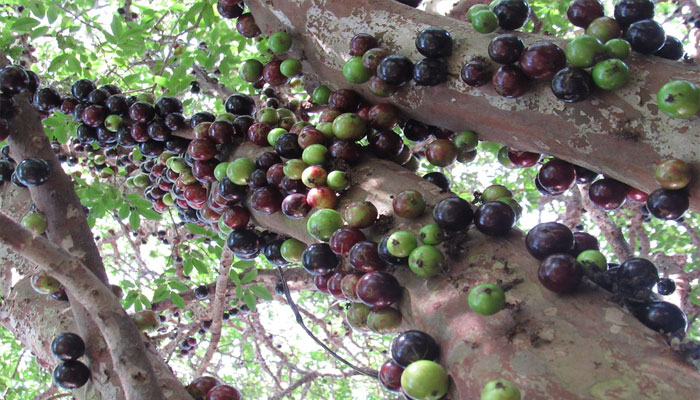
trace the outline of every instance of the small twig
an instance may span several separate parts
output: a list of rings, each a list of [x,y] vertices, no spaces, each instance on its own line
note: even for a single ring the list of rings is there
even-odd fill
[[[297,322],[302,328],[314,341],[335,358],[359,373],[369,376],[376,377],[379,372],[375,370],[358,367],[348,361],[336,353],[331,349],[317,337],[313,333],[305,324],[301,315],[296,305],[292,299],[284,274],[283,268],[278,267],[278,270],[282,284],[284,289],[284,293],[288,303],[294,314]]]
[[[215,293],[213,301],[213,308],[211,318],[212,324],[210,328],[211,333],[211,337],[209,345],[197,370],[197,375],[202,375],[210,363],[213,355],[217,349],[220,340],[222,328],[222,318],[224,310],[224,306],[228,284],[232,258],[230,252],[226,252],[222,256],[221,270],[217,279]]]

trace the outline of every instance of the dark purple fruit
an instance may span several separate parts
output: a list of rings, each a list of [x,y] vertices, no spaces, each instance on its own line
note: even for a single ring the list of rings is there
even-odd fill
[[[86,79],[80,79],[73,84],[71,90],[73,96],[78,99],[82,101],[87,101],[90,93],[96,88],[95,84],[91,81]]]
[[[423,180],[424,179],[435,185],[439,187],[444,191],[449,191],[450,187],[450,183],[448,178],[444,174],[440,172],[431,172],[423,176]]]
[[[477,208],[474,215],[474,223],[476,228],[481,232],[490,236],[504,236],[510,231],[516,220],[516,216],[512,207],[505,203],[498,201],[494,201],[485,203]]]
[[[290,194],[284,198],[281,205],[282,213],[289,218],[296,219],[301,219],[305,217],[311,209],[311,207],[306,201],[306,195],[298,193],[293,193],[295,194]]]
[[[253,38],[261,34],[261,30],[256,23],[252,14],[250,13],[244,13],[238,17],[236,24],[236,28],[241,35],[247,38]]]
[[[377,48],[379,45],[376,38],[370,34],[363,33],[355,35],[351,40],[350,45],[350,54],[353,56],[362,56],[369,50],[373,48]]]
[[[640,309],[633,311],[634,315],[646,326],[651,329],[658,332],[667,333],[684,332],[687,328],[687,316],[682,310],[675,305],[671,303],[663,301],[656,301],[647,304]]]
[[[278,266],[282,266],[287,264],[287,261],[282,257],[281,250],[282,243],[287,239],[283,238],[278,238],[271,241],[265,245],[263,249],[263,253],[268,261],[272,264]]]
[[[585,29],[594,19],[604,16],[604,5],[598,0],[573,0],[570,4],[567,10],[567,16],[570,22],[575,26],[580,27]]]
[[[568,67],[558,71],[554,76],[551,83],[551,88],[554,95],[561,100],[571,103],[583,101],[589,97],[594,87],[594,83],[590,74],[585,70],[581,68],[576,68]]]
[[[90,370],[86,365],[79,361],[70,360],[68,361],[63,361],[57,365],[53,372],[53,380],[59,387],[70,390],[82,387],[90,378]]]
[[[85,344],[81,337],[74,333],[67,332],[59,334],[52,342],[51,349],[55,358],[65,361],[68,360],[76,360],[84,355],[85,349]]]
[[[368,137],[369,144],[369,148],[378,158],[392,158],[398,156],[404,148],[404,144],[400,136],[392,130],[382,130],[373,134]]]
[[[392,341],[391,348],[391,355],[393,360],[402,367],[406,367],[413,362],[421,360],[428,360],[435,361],[439,358],[440,350],[438,345],[432,336],[424,332],[416,330],[409,330],[400,334]]]
[[[104,105],[106,101],[111,95],[111,93],[104,89],[95,89],[88,95],[88,99],[87,101],[92,104]]]
[[[355,270],[362,272],[369,272],[380,271],[386,268],[386,264],[382,260],[379,255],[379,248],[377,243],[370,241],[359,241],[354,244],[347,255],[349,262]]]
[[[194,297],[199,300],[204,300],[208,298],[209,296],[209,290],[208,286],[204,285],[200,285],[195,288],[194,293]]]
[[[515,30],[523,26],[526,22],[529,16],[530,8],[528,2],[524,0],[502,0],[493,7],[493,11],[498,18],[499,26],[505,30]]]
[[[232,231],[227,240],[227,247],[237,256],[244,258],[251,258],[258,254],[259,250],[259,237],[255,230],[249,229],[237,229]]]
[[[341,89],[335,91],[329,96],[328,107],[333,110],[343,113],[355,112],[361,103],[361,98],[357,92],[349,89]]]
[[[493,69],[490,63],[482,59],[478,58],[471,61],[463,66],[460,76],[463,82],[470,86],[477,87],[483,86],[491,81],[493,73]]]
[[[336,230],[332,235],[329,243],[333,252],[347,258],[350,251],[358,242],[366,241],[366,236],[361,230],[357,228],[346,227]]]
[[[491,59],[496,62],[502,64],[511,64],[519,60],[522,53],[525,48],[525,44],[523,40],[516,35],[508,33],[497,36],[490,41],[488,48],[488,53]]]
[[[574,247],[574,236],[570,229],[564,225],[556,222],[542,223],[537,225],[529,231],[526,237],[526,246],[529,253],[534,257],[541,260],[552,254],[559,253],[570,253]]]
[[[33,100],[33,105],[40,111],[45,112],[49,112],[55,109],[60,107],[62,103],[61,97],[58,91],[52,88],[42,88],[35,93]]]
[[[527,75],[518,67],[511,65],[504,65],[498,69],[492,78],[492,83],[497,93],[503,97],[514,98],[524,95],[529,89],[531,85],[531,82]]]
[[[254,191],[250,198],[250,204],[252,209],[261,214],[266,215],[270,215],[275,213],[281,209],[281,204],[283,199],[281,194],[276,188],[268,187],[262,187]]]
[[[533,79],[540,80],[550,79],[560,70],[566,66],[566,56],[563,50],[557,45],[552,42],[546,41],[539,41],[529,46],[522,52],[519,63],[520,69],[529,77]]]
[[[433,218],[436,224],[442,229],[446,231],[460,231],[467,230],[472,221],[473,221],[474,213],[471,207],[467,201],[459,197],[449,197],[442,200],[436,204],[433,210]]]
[[[400,284],[393,275],[385,272],[368,272],[363,275],[358,282],[356,288],[358,299],[363,303],[369,306],[376,307],[387,307],[399,301],[401,297],[402,291]]]
[[[618,271],[617,278],[620,291],[625,296],[634,298],[645,297],[645,291],[650,289],[657,283],[659,278],[658,270],[654,264],[650,261],[642,258],[631,258],[621,264]]]
[[[10,65],[0,69],[0,90],[3,94],[10,95],[15,95],[28,90],[30,84],[30,80],[29,76],[24,68],[18,65]]]
[[[416,49],[424,56],[428,58],[435,58],[450,57],[452,53],[453,41],[449,32],[442,28],[436,27],[428,27],[421,31],[417,36],[415,41]]]
[[[393,359],[388,359],[380,368],[378,378],[381,384],[387,389],[394,392],[397,392],[401,390],[401,376],[403,372],[404,368],[397,364]]]
[[[644,54],[654,54],[662,48],[665,42],[666,38],[665,32],[662,26],[654,20],[649,19],[636,22],[631,24],[625,33],[624,37],[630,44],[634,51]]]
[[[660,295],[664,295],[665,296],[670,295],[675,291],[676,287],[675,281],[673,279],[667,278],[661,278],[657,283],[657,291]]]
[[[413,71],[413,79],[417,85],[432,87],[447,81],[447,62],[443,59],[439,59],[425,58],[415,64]]]
[[[667,35],[665,41],[663,45],[654,55],[667,59],[674,60],[678,60],[682,58],[685,53],[683,45],[681,41],[675,37]]]
[[[182,102],[178,99],[174,97],[164,96],[159,99],[155,104],[156,113],[163,118],[169,114],[174,113],[183,113],[183,107]]]
[[[589,189],[589,197],[592,203],[598,207],[605,210],[613,210],[619,208],[624,203],[628,189],[626,184],[610,178],[604,178],[592,183]]]
[[[277,153],[281,157],[289,159],[294,159],[301,158],[302,154],[302,149],[298,143],[298,137],[296,134],[286,133],[280,136],[275,143],[275,149]]]
[[[151,104],[144,102],[136,102],[130,106],[129,111],[129,115],[132,120],[136,122],[148,123],[154,118],[155,114],[155,108]]]
[[[190,127],[193,129],[198,125],[205,122],[214,122],[215,120],[215,115],[211,113],[207,112],[200,112],[193,114],[190,120]]]
[[[51,166],[46,160],[38,158],[28,158],[22,161],[16,166],[15,174],[17,181],[23,185],[29,187],[33,187],[41,185],[47,182],[51,173]]]
[[[593,182],[597,178],[599,174],[595,172],[580,166],[574,166],[576,171],[576,184],[587,184]]]
[[[107,111],[105,107],[98,105],[89,105],[83,109],[81,117],[82,121],[87,125],[93,127],[97,127],[103,124],[107,115]]]
[[[379,63],[377,70],[377,75],[381,80],[390,85],[399,86],[403,85],[412,79],[413,71],[413,64],[407,57],[400,55],[394,54],[386,57]]]
[[[340,261],[337,255],[334,253],[329,245],[325,243],[313,243],[306,248],[302,254],[302,264],[305,270],[312,275],[325,275],[334,270],[339,265]]]
[[[585,232],[573,232],[574,240],[574,248],[572,254],[575,256],[586,250],[599,250],[599,243],[597,239],[593,236]]]
[[[249,96],[244,94],[236,93],[227,98],[225,105],[226,112],[231,113],[237,115],[252,115],[255,111],[255,101]]]
[[[553,254],[543,260],[538,270],[538,277],[542,285],[549,290],[560,294],[573,292],[581,282],[583,275],[583,269],[573,256],[566,254]]]
[[[537,176],[537,179],[543,188],[547,191],[553,194],[561,194],[573,186],[576,178],[576,173],[573,165],[565,161],[557,159],[553,159],[542,166]]]
[[[614,16],[620,26],[624,29],[633,23],[642,20],[652,19],[654,16],[654,3],[650,0],[619,0],[615,6],[614,11]]]

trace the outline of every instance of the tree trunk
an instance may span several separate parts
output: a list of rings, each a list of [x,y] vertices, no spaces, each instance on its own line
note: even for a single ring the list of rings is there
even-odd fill
[[[665,337],[646,328],[613,300],[611,294],[591,284],[584,284],[574,295],[560,296],[548,291],[537,281],[538,262],[526,252],[523,233],[514,229],[506,238],[487,237],[475,230],[470,231],[465,242],[466,252],[457,259],[451,260],[448,273],[428,280],[414,276],[406,267],[392,271],[406,289],[400,305],[404,320],[403,329],[420,329],[433,335],[441,346],[441,360],[452,377],[451,399],[475,399],[486,382],[500,376],[516,382],[527,399],[557,398],[570,400],[597,399],[693,399],[700,389],[700,375],[668,347]],[[370,200],[382,215],[392,215],[392,196],[408,188],[421,191],[428,205],[428,210],[420,219],[408,220],[396,217],[390,229],[418,230],[423,224],[432,223],[430,208],[446,195],[439,188],[392,162],[370,158],[353,167],[351,188],[341,197],[338,209],[353,201]],[[467,295],[471,287],[485,282],[516,283],[507,293],[508,309],[489,317],[477,315],[468,308]],[[309,243],[316,242],[306,233],[306,220],[292,220],[279,213],[267,216],[253,213],[256,224]],[[253,158],[263,150],[249,142],[235,150],[232,156]],[[376,229],[368,235],[376,241],[382,233]]]
[[[573,104],[564,103],[553,96],[547,82],[538,83],[524,97],[509,100],[497,95],[490,84],[480,88],[469,87],[458,79],[462,65],[476,56],[487,57],[488,42],[497,34],[479,34],[465,22],[420,11],[391,0],[252,0],[247,2],[264,34],[284,29],[295,39],[297,55],[303,58],[305,78],[314,77],[333,88],[352,88],[373,103],[391,102],[400,108],[405,115],[423,122],[458,131],[468,129],[476,131],[482,139],[500,142],[516,149],[550,154],[617,179],[649,193],[659,187],[653,178],[654,162],[673,157],[691,163],[695,171],[700,171],[700,117],[696,116],[685,120],[673,119],[660,112],[656,105],[656,93],[663,84],[674,79],[688,80],[700,85],[700,68],[680,62],[673,62],[656,57],[632,55],[628,61],[631,71],[631,82],[623,89],[608,93],[600,90],[584,102]],[[382,46],[417,61],[422,58],[415,48],[414,40],[417,33],[426,26],[439,26],[449,30],[456,44],[449,60],[449,81],[445,84],[430,88],[408,85],[388,99],[372,96],[367,84],[355,85],[346,82],[342,74],[342,65],[349,57],[349,44],[352,37],[360,33],[375,34]],[[528,45],[540,40],[550,40],[565,48],[566,41],[547,36],[518,33]],[[689,188],[691,195],[691,210],[700,211],[700,185],[697,178]]]

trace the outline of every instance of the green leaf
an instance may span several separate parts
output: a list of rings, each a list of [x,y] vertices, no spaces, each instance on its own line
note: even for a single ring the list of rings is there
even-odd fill
[[[124,219],[128,217],[130,212],[130,205],[126,203],[124,203],[118,210],[118,216],[120,219]]]
[[[185,275],[190,275],[194,267],[194,265],[191,259],[187,258],[183,260],[183,271]]]
[[[247,290],[246,290],[244,294],[243,299],[245,303],[252,311],[256,310],[257,299],[256,298],[251,291]]]
[[[200,274],[207,275],[209,272],[208,266],[202,261],[198,259],[194,258],[192,260],[194,266]]]
[[[136,211],[132,211],[129,217],[129,223],[132,229],[137,231],[140,225],[140,216]]]
[[[237,285],[235,286],[240,286],[241,284],[241,280],[237,272],[235,272],[232,268],[229,272],[229,276],[232,281]]]
[[[11,29],[13,31],[21,34],[30,33],[34,27],[38,26],[40,23],[39,21],[33,18],[29,17],[22,17],[24,18],[19,18],[12,24]]]
[[[273,298],[272,294],[266,289],[258,285],[253,285],[248,288],[259,298],[265,300],[272,300]]]
[[[169,283],[170,288],[173,288],[171,289],[181,291],[185,291],[189,290],[188,286],[177,280],[170,280]]]
[[[255,262],[251,260],[241,260],[232,264],[232,268],[236,269],[243,270],[253,267],[255,264]]]
[[[157,288],[154,293],[151,301],[152,303],[156,303],[161,301],[164,300],[170,296],[171,291],[168,285],[162,285]]]
[[[115,14],[111,23],[111,30],[115,37],[119,38],[122,34],[123,30],[121,19],[121,17]]]
[[[152,304],[151,303],[145,295],[141,294],[140,293],[139,298],[141,302],[146,308],[150,308]]]
[[[162,216],[158,213],[150,209],[139,209],[138,211],[140,215],[150,220],[161,220]]]
[[[80,62],[76,57],[72,55],[68,55],[66,59],[66,66],[68,71],[70,72],[81,73],[82,71],[81,63]]]
[[[253,269],[244,275],[241,279],[241,283],[244,284],[249,283],[253,281],[257,278],[258,274],[258,273],[257,269]]]
[[[196,235],[204,235],[208,236],[210,235],[209,231],[205,228],[193,223],[187,223],[185,225],[189,232]]]
[[[174,292],[170,292],[170,298],[173,304],[182,309],[184,309],[186,306],[184,299],[178,294]]]
[[[689,296],[690,301],[694,304],[700,306],[700,285],[697,285],[692,291]]]

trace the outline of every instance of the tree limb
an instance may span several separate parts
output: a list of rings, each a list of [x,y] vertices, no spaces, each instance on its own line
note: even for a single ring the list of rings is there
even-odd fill
[[[202,375],[209,365],[212,357],[217,348],[221,336],[222,324],[222,318],[228,285],[232,258],[231,253],[225,250],[222,259],[220,271],[216,283],[211,317],[212,323],[210,328],[211,336],[209,345],[197,370],[196,375]]]

